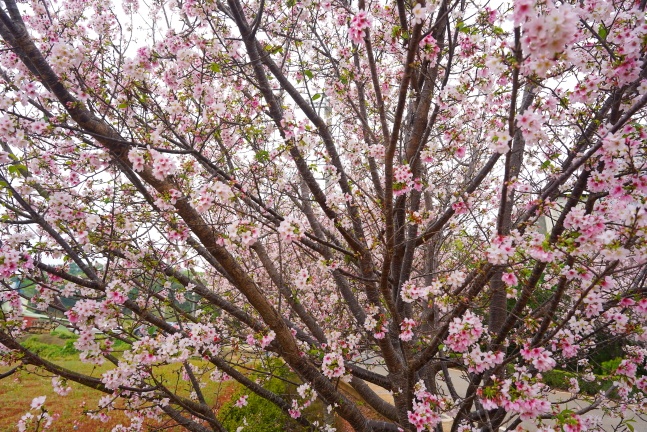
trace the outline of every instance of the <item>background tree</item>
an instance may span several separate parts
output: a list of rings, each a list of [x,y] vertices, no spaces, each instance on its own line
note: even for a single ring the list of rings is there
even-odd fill
[[[358,431],[438,430],[442,413],[453,417],[452,431],[515,429],[521,422],[571,431],[597,428],[587,411],[606,407],[621,423],[628,403],[642,406],[646,380],[637,371],[644,362],[647,193],[645,107],[647,102],[645,1],[520,1],[495,3],[443,0],[437,2],[192,0],[109,3],[98,1],[3,0],[0,15],[2,93],[0,97],[1,273],[5,280],[0,299],[15,306],[3,313],[0,341],[5,364],[37,366],[63,379],[79,382],[110,394],[100,408],[108,410],[121,399],[133,422],[120,430],[138,430],[145,416],[165,415],[191,431],[224,430],[201,390],[201,381],[229,376],[294,417],[305,428],[328,428],[302,412],[314,396],[319,398]],[[85,362],[114,364],[101,378],[82,375],[43,359],[18,343],[23,333],[19,292],[9,283],[14,276],[36,283],[34,302],[63,311],[81,335],[75,344]],[[612,390],[598,394],[578,413],[546,400],[551,389],[542,375],[560,364],[578,364],[583,374],[593,371],[588,355],[604,341],[621,340],[624,348]],[[299,397],[274,393],[247,372],[253,368],[271,375],[276,367],[288,367],[301,385]],[[181,364],[192,395],[184,396],[159,374],[158,364]],[[339,389],[339,380],[349,383],[385,420],[373,420]],[[461,370],[470,382],[465,393],[439,384],[452,379],[447,366]],[[382,400],[367,383],[392,391],[394,405]],[[142,323],[159,330],[145,334],[135,331]]]

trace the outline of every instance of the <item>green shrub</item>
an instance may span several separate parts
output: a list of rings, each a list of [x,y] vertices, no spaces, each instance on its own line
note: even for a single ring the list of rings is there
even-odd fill
[[[601,391],[605,391],[612,386],[613,379],[603,376],[595,375],[595,380],[591,382],[583,380],[580,375],[575,373],[555,369],[553,370],[542,373],[543,381],[552,388],[567,391],[569,390],[571,378],[577,378],[580,389],[580,392],[587,395],[593,396],[597,394]]]
[[[590,353],[588,357],[590,363],[594,368],[594,373],[603,375],[607,373],[604,369],[604,364],[610,361],[612,362],[617,358],[625,356],[624,348],[628,343],[627,339],[622,339],[610,341],[606,341],[604,335],[600,335],[596,338],[597,348]]]
[[[601,369],[604,375],[613,375],[622,361],[622,358],[618,357],[613,359],[606,361],[601,364]]]

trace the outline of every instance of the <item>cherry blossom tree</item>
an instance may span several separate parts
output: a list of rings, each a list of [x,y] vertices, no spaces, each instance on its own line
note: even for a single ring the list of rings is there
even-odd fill
[[[622,426],[630,407],[642,413],[647,379],[642,375],[647,339],[647,176],[645,107],[647,96],[645,0],[384,1],[126,0],[116,5],[104,0],[2,0],[0,11],[0,188],[0,300],[4,302],[0,330],[0,353],[7,375],[28,366],[48,375],[62,398],[74,381],[106,393],[93,415],[106,418],[118,406],[131,420],[114,430],[142,430],[145,418],[167,418],[191,431],[224,431],[221,418],[206,401],[204,382],[231,379],[280,408],[305,429],[330,430],[334,427],[303,412],[316,398],[357,431],[440,431],[443,416],[451,419],[451,432],[514,430],[568,431],[601,430],[595,409]],[[101,376],[87,376],[45,359],[21,345],[26,329],[18,280],[33,282],[32,305],[80,333],[75,345],[84,362],[110,365]],[[577,365],[580,378],[593,377],[591,354],[613,341],[624,348],[611,388],[586,399],[577,410],[549,398],[552,389],[543,375],[556,368]],[[273,393],[249,371],[271,376],[286,368],[298,391],[291,395]],[[180,369],[183,392],[159,372],[161,364]],[[351,387],[378,416],[368,414],[347,392]],[[469,383],[459,392],[454,377],[460,372]],[[392,402],[377,395],[378,386],[392,393]],[[31,408],[43,411],[49,402],[42,398]],[[571,397],[584,399],[573,379]],[[53,420],[39,413],[41,426]]]

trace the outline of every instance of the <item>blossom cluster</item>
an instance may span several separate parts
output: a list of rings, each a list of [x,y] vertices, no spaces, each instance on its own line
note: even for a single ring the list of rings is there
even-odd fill
[[[167,176],[172,175],[177,171],[177,167],[175,161],[169,154],[165,153],[159,152],[153,149],[149,149],[152,161],[152,173],[155,178],[161,181],[165,179]]]
[[[230,240],[238,240],[246,246],[252,246],[256,242],[260,235],[260,229],[254,223],[247,219],[238,220],[237,218],[227,228]]]
[[[331,379],[336,377],[340,377],[344,375],[345,371],[344,359],[341,354],[334,352],[330,353],[326,353],[323,358],[322,363],[322,371],[325,376]]]
[[[50,428],[54,419],[44,407],[46,396],[41,396],[33,399],[31,403],[31,410],[23,415],[17,424],[18,432],[25,432],[29,429],[40,430],[46,430]],[[32,410],[37,412],[35,414],[30,411]]]
[[[514,237],[510,236],[503,236],[499,235],[492,239],[491,244],[486,253],[487,260],[492,264],[503,264],[507,263],[508,258],[514,255],[515,249],[513,245]]]
[[[430,34],[421,39],[419,44],[421,48],[420,53],[421,59],[429,61],[431,66],[435,66],[437,61],[437,57],[440,51],[440,47],[439,47],[435,38]],[[428,159],[426,162],[430,162]]]
[[[408,281],[403,284],[400,292],[402,300],[407,303],[410,303],[420,298],[426,298],[429,294],[429,287],[421,287],[412,282],[413,281]]]
[[[132,148],[128,153],[128,158],[132,165],[132,169],[136,172],[141,172],[145,169],[146,155],[143,150],[136,148]]]
[[[545,385],[538,382],[531,382],[528,374],[519,374],[519,379],[508,379],[501,381],[496,378],[493,379],[493,384],[487,387],[477,389],[477,393],[481,399],[481,403],[484,408],[488,410],[495,409],[499,407],[504,408],[506,411],[518,414],[522,420],[528,420],[533,419],[543,414],[551,412],[551,405],[543,392]]]
[[[480,373],[492,369],[503,362],[505,356],[503,352],[499,351],[495,352],[489,351],[483,352],[478,344],[466,354],[463,360],[464,364],[467,366],[470,373]]]
[[[49,59],[50,64],[55,72],[59,74],[63,74],[71,68],[75,68],[79,66],[83,59],[83,49],[80,47],[75,47],[63,42],[57,42],[53,44],[50,52]]]
[[[370,29],[372,22],[372,18],[366,11],[362,10],[355,14],[352,19],[349,26],[349,35],[353,43],[358,45],[363,43],[363,38],[367,35],[366,30]]]
[[[295,419],[300,417],[303,410],[307,408],[315,401],[317,397],[317,393],[313,390],[309,383],[305,383],[297,387],[297,393],[299,396],[299,400],[295,399],[292,400],[292,406],[288,411],[290,416]]]
[[[556,365],[556,361],[552,357],[552,353],[544,348],[540,347],[529,348],[528,346],[524,346],[520,353],[523,359],[532,363],[533,366],[540,372],[545,372],[553,369]]]
[[[486,141],[491,150],[495,151],[494,152],[503,154],[508,152],[510,149],[510,142],[512,138],[508,132],[503,130],[495,131],[489,133],[486,138]]]
[[[556,55],[564,51],[566,46],[576,41],[579,34],[578,28],[579,18],[574,8],[567,4],[562,4],[558,7],[551,1],[546,2],[544,13],[537,13],[535,7],[535,0],[515,0],[513,18],[515,26],[523,25],[522,47],[524,52],[532,53],[526,65],[528,72],[544,77],[554,62]]]
[[[343,337],[340,331],[334,331],[326,332],[327,344],[322,344],[322,348],[330,351],[324,355],[322,363],[322,373],[329,378],[340,377],[344,377],[346,370],[345,363],[345,359],[351,360],[357,358],[359,354],[358,348],[362,338],[360,334],[350,334]]]
[[[212,208],[218,201],[225,203],[227,203],[236,196],[229,186],[219,181],[215,181],[201,187],[193,197],[196,210],[202,214]]]
[[[199,355],[203,356],[216,355],[220,352],[220,344],[224,335],[213,324],[203,323],[186,323],[183,332],[179,331],[169,334],[159,334],[155,337],[145,336],[132,343],[131,347],[124,352],[116,368],[104,372],[101,379],[106,387],[113,390],[123,386],[135,386],[149,375],[148,366],[168,363],[183,363],[193,355]]]
[[[383,314],[375,314],[371,315],[367,315],[366,319],[364,323],[364,328],[369,331],[373,331],[373,336],[377,339],[383,339],[388,331],[388,322],[386,316]]]
[[[404,341],[411,341],[414,335],[413,328],[418,324],[412,319],[404,318],[402,323],[400,324],[400,328],[401,332],[399,338]]]
[[[301,223],[296,217],[288,216],[281,222],[278,228],[278,232],[281,239],[289,243],[291,243],[300,240],[304,235],[305,231]]]
[[[432,2],[427,2],[429,3],[423,6],[421,3],[416,3],[412,11],[413,16],[412,23],[413,25],[421,24],[424,22],[428,15],[434,11],[436,7]]]
[[[13,323],[13,332],[21,332],[25,324],[23,321],[23,312],[24,312],[20,295],[17,290],[10,290],[4,291],[0,291],[0,302],[3,306],[4,319],[8,323]],[[4,351],[1,347],[0,349],[0,354]]]
[[[238,408],[243,408],[243,407],[248,405],[248,395],[243,395],[235,402],[234,406]]]
[[[480,318],[469,310],[465,312],[462,318],[454,318],[449,327],[449,333],[445,343],[452,351],[461,353],[465,352],[483,335],[485,330]]]
[[[69,386],[65,387],[66,382],[67,381],[59,377],[53,377],[51,381],[54,392],[58,394],[60,396],[65,396],[69,394],[71,392],[72,388]]]
[[[415,398],[412,405],[412,410],[407,412],[409,422],[415,426],[417,432],[427,431],[432,432],[442,419],[440,414],[446,407],[446,401],[442,398],[428,392],[423,382],[419,381],[414,388],[414,392]]]
[[[402,195],[414,189],[418,191],[422,191],[422,181],[418,178],[414,179],[413,174],[409,165],[410,164],[404,164],[393,167],[393,188],[394,196]]]

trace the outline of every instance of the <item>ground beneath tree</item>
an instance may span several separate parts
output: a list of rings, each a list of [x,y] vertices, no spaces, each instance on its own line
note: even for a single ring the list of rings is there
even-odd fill
[[[373,420],[388,421],[388,419],[378,413],[365,402],[363,400],[352,393],[341,389],[342,393],[349,399],[354,402],[362,414],[366,417]],[[355,430],[348,422],[340,417],[338,417],[336,426],[337,432],[354,432]]]
[[[109,432],[118,424],[128,425],[130,422],[125,413],[119,410],[114,410],[108,413],[109,419],[105,422],[88,417],[83,411],[96,408],[98,401],[104,394],[75,383],[68,383],[73,389],[69,395],[62,397],[53,392],[51,382],[51,375],[41,376],[20,372],[0,381],[0,432],[17,432],[17,423],[24,414],[28,412],[33,398],[41,396],[47,396],[44,406],[54,418],[52,425],[48,432]],[[237,388],[235,385],[222,385],[217,393],[213,402],[213,408],[216,413],[231,399]],[[145,430],[162,430],[172,432],[182,432],[186,430],[171,421],[160,422],[149,419],[145,421]],[[91,368],[91,366],[81,364],[77,359],[63,362],[69,367],[74,370]],[[82,370],[90,375],[97,376],[101,373],[99,369],[94,370]],[[5,366],[0,366],[0,373],[5,372],[10,368]],[[58,342],[53,338],[51,342]]]

